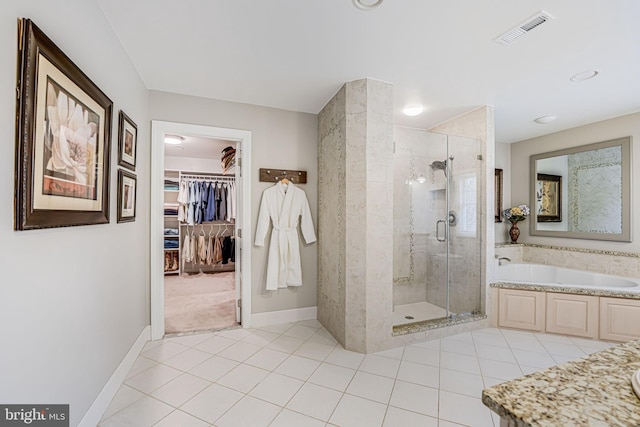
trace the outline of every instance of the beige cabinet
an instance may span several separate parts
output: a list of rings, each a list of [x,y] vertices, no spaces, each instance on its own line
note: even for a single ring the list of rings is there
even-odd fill
[[[545,330],[545,293],[534,291],[507,289],[499,289],[499,302],[498,325],[501,327],[521,329],[542,332]]]
[[[548,332],[597,339],[599,326],[598,306],[599,298],[594,296],[554,293],[546,293],[546,331]]]
[[[640,300],[634,300],[604,297],[600,297],[600,339],[604,340],[619,341],[628,341],[640,338]]]

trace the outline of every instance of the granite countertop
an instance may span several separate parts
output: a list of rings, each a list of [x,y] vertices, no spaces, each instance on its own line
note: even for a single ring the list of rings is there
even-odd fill
[[[552,285],[543,285],[523,283],[501,281],[499,282],[490,283],[490,287],[497,288],[524,290],[558,293],[566,293],[583,295],[598,296],[633,299],[640,299],[640,291],[629,291],[624,288],[609,288],[587,287]]]
[[[640,400],[635,394],[631,385],[631,378],[634,372],[640,368],[640,339],[604,350],[574,361],[534,373],[517,379],[484,389],[482,395],[483,403],[507,421],[509,427],[549,426],[560,427],[581,427],[640,426]]]

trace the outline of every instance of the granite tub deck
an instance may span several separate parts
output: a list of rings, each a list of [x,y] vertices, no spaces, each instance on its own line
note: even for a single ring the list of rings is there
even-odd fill
[[[631,385],[631,378],[634,372],[640,368],[640,339],[589,355],[584,358],[531,374],[524,377],[484,389],[482,395],[482,402],[501,417],[501,427],[583,427],[640,426],[640,400],[635,394]]]
[[[491,288],[498,288],[535,291],[545,292],[573,294],[593,296],[600,296],[616,298],[635,299],[640,299],[640,290],[625,290],[625,288],[609,288],[585,287],[554,285],[550,285],[510,282],[501,281],[489,284]]]

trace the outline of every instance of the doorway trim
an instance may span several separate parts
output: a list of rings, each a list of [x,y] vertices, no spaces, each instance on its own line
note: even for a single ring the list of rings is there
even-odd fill
[[[240,142],[241,150],[240,172],[242,177],[242,200],[240,218],[241,229],[238,229],[239,233],[240,245],[241,274],[242,287],[241,292],[242,303],[241,318],[243,328],[251,327],[251,181],[251,131],[180,123],[152,120],[151,159],[150,242],[150,284],[151,340],[162,339],[165,330],[164,311],[163,233],[164,173],[164,134],[178,134],[229,140]]]

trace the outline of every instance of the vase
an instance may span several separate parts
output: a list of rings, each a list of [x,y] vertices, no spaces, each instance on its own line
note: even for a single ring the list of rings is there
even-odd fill
[[[511,227],[509,231],[509,234],[511,239],[511,243],[513,244],[517,243],[517,240],[520,234],[520,231],[517,225],[517,222],[513,222]]]

